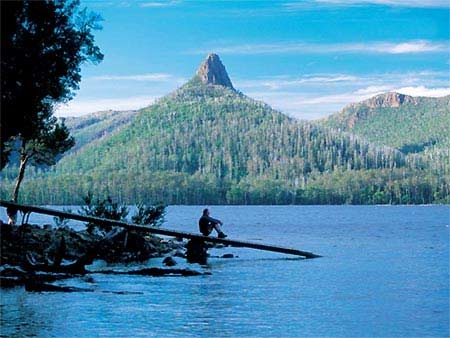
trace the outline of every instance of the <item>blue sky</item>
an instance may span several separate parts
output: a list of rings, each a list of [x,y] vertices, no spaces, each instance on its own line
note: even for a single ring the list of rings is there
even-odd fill
[[[289,115],[302,119],[317,119],[338,111],[349,103],[357,102],[383,92],[396,91],[417,96],[442,96],[450,94],[449,66],[449,6],[447,0],[346,0],[262,1],[101,1],[84,0],[81,5],[101,15],[103,29],[95,32],[96,41],[106,58],[98,65],[85,64],[82,68],[82,80],[76,96],[69,104],[59,106],[56,115],[61,116],[79,115],[107,109],[120,110],[137,109],[151,104],[155,99],[175,90],[194,75],[199,65],[210,51],[220,56],[235,87],[250,97],[260,100]]]

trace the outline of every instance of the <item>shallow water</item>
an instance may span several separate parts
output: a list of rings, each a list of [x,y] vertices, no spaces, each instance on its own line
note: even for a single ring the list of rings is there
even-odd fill
[[[292,247],[320,254],[322,258],[307,260],[287,255],[242,248],[228,248],[211,250],[212,257],[231,252],[240,257],[232,259],[210,258],[206,269],[177,258],[178,266],[211,272],[211,275],[195,277],[170,277],[156,278],[141,276],[109,275],[93,274],[91,279],[73,279],[64,281],[64,285],[91,288],[96,292],[60,293],[29,293],[20,288],[1,290],[1,335],[6,336],[68,337],[292,337],[318,336],[339,337],[449,336],[449,206],[211,206],[211,215],[225,221],[224,230],[231,238]],[[197,232],[197,220],[204,206],[170,206],[164,227],[186,231]],[[32,214],[31,222],[52,222],[52,218]],[[161,258],[148,261],[147,266],[161,266]],[[130,294],[114,294],[113,291],[130,291]],[[105,263],[97,262],[95,268],[102,268]]]

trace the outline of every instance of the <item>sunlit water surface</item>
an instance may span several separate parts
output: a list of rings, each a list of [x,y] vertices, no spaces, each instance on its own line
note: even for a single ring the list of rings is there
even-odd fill
[[[230,238],[292,247],[320,254],[322,258],[306,260],[287,255],[242,248],[215,249],[210,251],[212,257],[230,253],[239,257],[231,259],[210,258],[207,268],[189,264],[177,257],[178,266],[211,272],[211,275],[195,277],[155,277],[93,274],[90,279],[68,279],[61,284],[94,289],[94,292],[54,293],[30,293],[21,288],[1,289],[1,336],[70,337],[299,337],[314,336],[343,337],[418,337],[429,336],[444,337],[449,336],[449,206],[211,206],[212,216],[224,220],[224,229]],[[204,206],[170,206],[167,211],[165,228],[197,232],[197,221]],[[52,218],[34,214],[29,221],[37,223],[53,223]],[[162,266],[160,258],[148,261],[144,266]],[[92,268],[103,269],[105,263],[97,262]],[[115,291],[126,291],[131,293],[118,295]],[[4,220],[4,209],[0,215]],[[121,266],[107,268],[127,268]]]

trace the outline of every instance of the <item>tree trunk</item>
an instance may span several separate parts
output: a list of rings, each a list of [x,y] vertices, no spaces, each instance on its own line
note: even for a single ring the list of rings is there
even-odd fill
[[[25,150],[25,143],[23,143],[21,148],[20,165],[19,172],[16,183],[13,193],[13,197],[12,201],[16,203],[18,199],[18,197],[20,185],[24,177],[25,169],[26,169],[26,165],[30,157],[31,156],[27,154]]]

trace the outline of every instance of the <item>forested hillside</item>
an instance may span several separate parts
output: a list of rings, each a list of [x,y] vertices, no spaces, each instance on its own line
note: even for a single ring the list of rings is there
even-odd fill
[[[64,119],[65,123],[70,130],[72,136],[75,138],[76,142],[75,146],[69,152],[75,152],[87,144],[100,138],[109,136],[109,134],[126,125],[133,119],[137,112],[135,111],[106,111],[104,112],[98,112],[78,117],[68,117]]]
[[[75,140],[75,145],[67,152],[60,157],[76,152],[89,143],[98,141],[99,139],[107,137],[129,123],[133,119],[137,112],[135,111],[105,111],[103,112],[98,112],[78,117],[68,117],[62,119],[69,129],[71,135]],[[18,175],[19,165],[19,156],[17,152],[13,152],[10,158],[10,162],[0,173],[0,179],[7,181],[12,180]],[[27,169],[27,177],[32,178],[40,173],[45,172],[50,168],[44,166],[35,167],[30,166]]]
[[[90,138],[96,133],[74,124],[70,125],[84,144],[67,155],[49,172],[36,174],[24,183],[22,198],[23,202],[53,204],[77,204],[88,191],[103,195],[107,194],[127,203],[162,201],[171,204],[327,204],[418,203],[449,202],[449,178],[439,163],[432,163],[422,156],[407,156],[393,146],[376,146],[357,136],[314,123],[295,120],[234,90],[223,68],[218,76],[196,76],[175,92],[133,115],[129,115],[121,127],[101,138]],[[2,195],[6,194],[12,181],[2,185]],[[106,130],[95,127],[98,123],[92,123],[92,130]],[[213,78],[216,84],[209,83],[209,78]]]
[[[429,147],[450,148],[450,96],[438,98],[420,97],[413,97],[396,93],[386,93],[359,103],[350,105],[343,109],[340,113],[334,114],[322,121],[324,125],[343,131],[347,131],[363,137],[375,144],[395,147],[404,153],[418,153]]]
[[[376,145],[394,147],[406,155],[407,162],[416,164],[416,167],[423,168],[427,167],[436,177],[449,177],[450,173],[450,96],[437,98],[425,97],[413,97],[393,92],[376,96],[365,101],[347,106],[340,112],[323,119],[320,123],[338,131],[350,132]],[[423,164],[417,166],[419,162]]]

